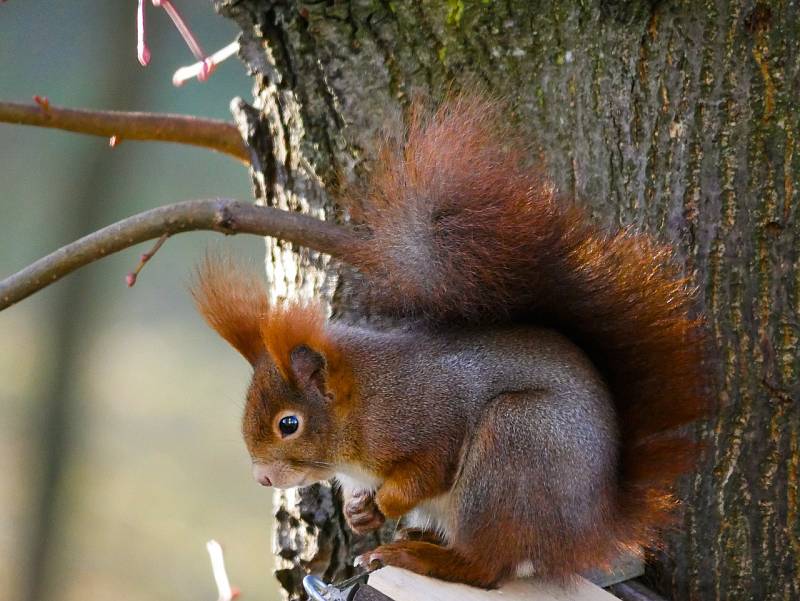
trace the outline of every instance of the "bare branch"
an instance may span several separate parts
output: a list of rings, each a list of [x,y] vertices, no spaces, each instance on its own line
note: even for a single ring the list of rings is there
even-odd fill
[[[122,140],[142,140],[171,142],[197,146],[217,151],[234,157],[246,164],[250,163],[249,153],[235,125],[223,121],[204,119],[183,115],[134,112],[77,110],[56,107],[42,99],[36,104],[25,104],[0,101],[0,122],[52,128]]]
[[[5,309],[80,267],[106,256],[145,241],[182,232],[204,230],[228,234],[243,233],[280,238],[345,260],[361,240],[350,229],[301,214],[268,207],[263,207],[227,199],[214,199],[183,202],[148,210],[103,228],[59,249],[0,282],[0,310]]]

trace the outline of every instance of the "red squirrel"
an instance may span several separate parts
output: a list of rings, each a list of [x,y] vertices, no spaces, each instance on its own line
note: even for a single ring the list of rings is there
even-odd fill
[[[200,268],[194,291],[197,306],[211,326],[251,363],[254,371],[244,412],[243,431],[258,483],[289,488],[336,477],[342,488],[346,518],[354,532],[379,528],[385,518],[405,518],[400,537],[358,558],[362,566],[392,565],[439,578],[488,588],[523,572],[560,580],[592,568],[606,566],[622,552],[654,545],[659,529],[669,523],[676,502],[671,489],[677,477],[691,468],[698,451],[685,427],[705,413],[704,340],[702,320],[693,314],[693,289],[673,263],[669,249],[630,231],[608,233],[593,223],[586,210],[558,196],[547,180],[527,164],[528,151],[495,102],[458,96],[430,114],[415,110],[403,135],[387,141],[366,184],[342,193],[339,200],[349,210],[360,238],[344,259],[364,276],[371,308],[402,323],[399,327],[359,326],[328,320],[318,305],[297,303],[269,305],[264,285],[226,260],[209,260]]]

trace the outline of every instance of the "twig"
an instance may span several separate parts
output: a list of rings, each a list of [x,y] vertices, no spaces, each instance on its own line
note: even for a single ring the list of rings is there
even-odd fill
[[[145,211],[99,230],[59,249],[0,282],[0,311],[8,307],[61,278],[82,266],[119,251],[145,241],[182,232],[204,230],[228,234],[245,233],[280,238],[346,260],[351,254],[351,250],[359,245],[360,238],[348,228],[330,223],[305,215],[270,207],[262,207],[227,199],[214,199],[182,202]]]
[[[239,50],[240,46],[238,41],[234,41],[204,59],[191,65],[185,66],[177,69],[173,75],[172,82],[177,87],[181,86],[190,79],[197,78],[202,81],[201,76],[210,68],[214,68],[223,61],[236,54]]]
[[[182,115],[132,112],[76,110],[53,106],[44,98],[39,98],[36,105],[0,101],[0,122],[37,126],[126,140],[144,140],[170,142],[192,145],[214,150],[234,157],[249,165],[250,156],[237,128],[231,123]]]
[[[146,23],[145,12],[145,6],[146,0],[138,0],[137,15],[137,58],[142,66],[146,66],[149,64],[151,57],[151,53],[146,42],[146,32],[145,27]]]
[[[157,241],[150,251],[144,253],[140,256],[140,260],[136,268],[131,272],[126,275],[126,283],[128,287],[133,287],[137,281],[138,275],[147,263],[156,253],[165,242],[169,236],[168,234],[163,234]]]
[[[219,63],[233,53],[225,54],[221,59],[224,49],[209,57],[205,52],[196,37],[177,9],[170,0],[150,0],[153,6],[163,8],[183,38],[188,47],[198,62],[191,77],[195,77],[200,81],[206,81]],[[137,14],[137,55],[142,66],[147,66],[150,59],[150,52],[146,42],[145,27],[145,8],[146,0],[139,0]],[[188,71],[181,69],[173,79],[174,85],[179,86],[186,80],[182,78]]]
[[[207,57],[195,36],[178,11],[169,0],[153,0],[154,6],[159,6],[164,9],[183,38],[192,53],[198,61],[202,61]]]
[[[224,561],[224,557],[221,545],[215,540],[211,540],[206,543],[206,547],[210,557],[213,574],[218,592],[218,601],[232,601],[239,596],[239,590],[231,586],[229,580],[225,567]]]

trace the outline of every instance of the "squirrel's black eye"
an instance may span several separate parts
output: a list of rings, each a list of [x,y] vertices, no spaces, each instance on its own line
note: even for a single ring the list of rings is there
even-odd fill
[[[278,426],[280,431],[283,436],[288,436],[295,433],[299,427],[299,420],[295,415],[289,415],[284,417],[279,421]]]

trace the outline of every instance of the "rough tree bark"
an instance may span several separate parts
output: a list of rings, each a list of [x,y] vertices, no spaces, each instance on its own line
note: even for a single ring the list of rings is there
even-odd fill
[[[512,118],[533,137],[559,189],[589,202],[601,221],[646,230],[675,245],[688,271],[696,273],[718,352],[714,369],[722,407],[716,420],[698,432],[709,448],[705,465],[682,486],[687,502],[684,521],[652,563],[660,591],[676,599],[800,599],[800,520],[798,516],[800,372],[800,221],[797,208],[800,69],[800,9],[793,2],[581,0],[547,3],[507,0],[390,1],[382,0],[318,1],[214,0],[219,13],[235,20],[242,29],[242,54],[255,79],[253,106],[237,100],[233,108],[254,154],[253,171],[257,197],[265,203],[332,217],[327,190],[338,174],[356,178],[367,168],[381,124],[396,117],[417,91],[437,99],[450,87],[479,84],[510,99],[517,109]],[[346,574],[353,547],[329,488],[319,487],[278,498],[279,579],[296,596],[301,564],[334,579]],[[279,296],[332,290],[321,257],[292,253],[284,244],[268,241],[267,267]]]

